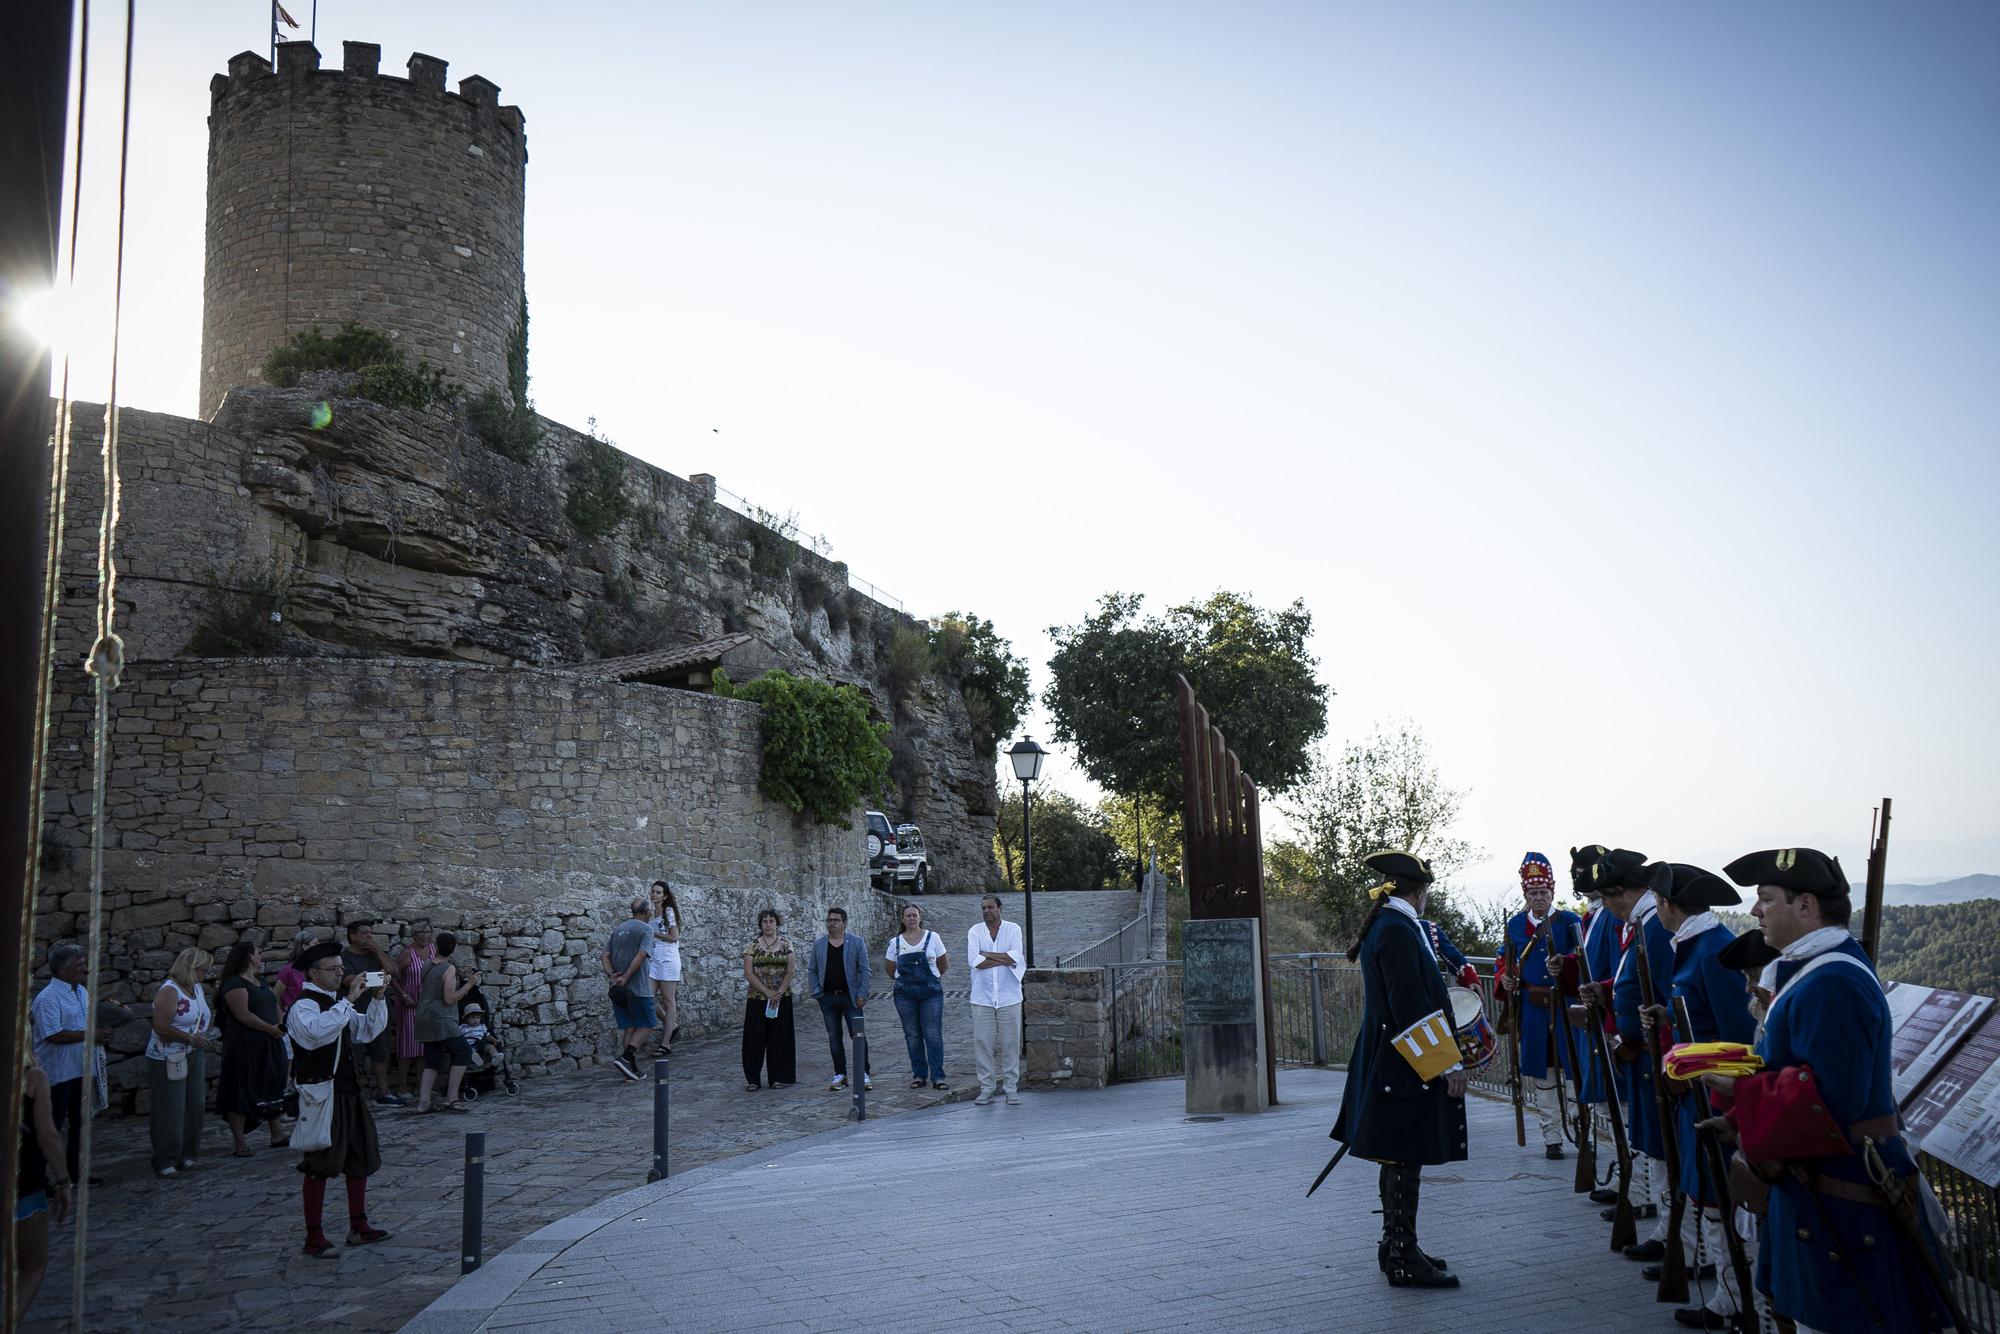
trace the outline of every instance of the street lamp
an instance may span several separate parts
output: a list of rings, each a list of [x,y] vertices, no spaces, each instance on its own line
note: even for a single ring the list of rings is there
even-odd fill
[[[1024,882],[1025,947],[1027,967],[1034,968],[1034,952],[1032,906],[1032,838],[1030,821],[1031,785],[1039,776],[1047,752],[1030,738],[1025,738],[1011,747],[1008,753],[1016,777],[1023,785]]]

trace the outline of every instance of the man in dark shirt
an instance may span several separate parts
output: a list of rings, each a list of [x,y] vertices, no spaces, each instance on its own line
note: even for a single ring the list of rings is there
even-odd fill
[[[825,934],[816,939],[809,953],[807,971],[811,994],[818,1000],[826,1026],[834,1072],[829,1088],[835,1091],[846,1087],[846,1051],[840,1027],[844,1018],[849,1036],[864,1034],[863,1012],[870,984],[870,963],[864,943],[846,935],[847,915],[843,907],[829,908]],[[865,1067],[862,1076],[865,1088],[873,1089],[869,1070]]]

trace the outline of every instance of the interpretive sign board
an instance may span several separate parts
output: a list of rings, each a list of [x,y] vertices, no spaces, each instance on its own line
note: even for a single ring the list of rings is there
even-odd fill
[[[1186,1103],[1189,1113],[1258,1112],[1269,1106],[1262,986],[1260,923],[1256,918],[1190,918],[1182,923],[1183,1046],[1186,1075]]]
[[[1977,1025],[1995,1003],[1991,998],[1891,981],[1885,985],[1893,1026],[1891,1063],[1895,1097],[1899,1105],[1906,1103]]]

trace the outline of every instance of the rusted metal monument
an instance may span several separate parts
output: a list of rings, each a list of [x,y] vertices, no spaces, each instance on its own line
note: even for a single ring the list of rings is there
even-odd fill
[[[1188,888],[1190,922],[1248,918],[1256,921],[1254,972],[1249,990],[1227,985],[1229,979],[1202,976],[1201,961],[1187,951],[1189,933],[1184,929],[1184,1001],[1190,1031],[1205,1012],[1221,1019],[1239,1014],[1244,1003],[1252,1000],[1261,1013],[1262,1061],[1266,1097],[1275,1105],[1275,1028],[1265,927],[1259,794],[1254,780],[1248,775],[1184,677],[1177,677],[1183,786],[1184,876]],[[1212,992],[1219,984],[1228,995]]]

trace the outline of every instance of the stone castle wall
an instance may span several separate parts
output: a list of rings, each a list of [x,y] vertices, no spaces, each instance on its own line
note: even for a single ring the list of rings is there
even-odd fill
[[[812,937],[827,905],[844,905],[867,940],[892,932],[892,903],[870,891],[853,831],[805,825],[758,793],[758,709],[746,703],[658,687],[622,685],[565,673],[422,661],[186,660],[130,666],[112,704],[102,996],[130,1004],[150,997],[178,949],[195,944],[220,957],[247,931],[273,943],[268,964],[276,968],[295,929],[312,926],[327,938],[352,918],[383,917],[390,940],[422,916],[468,940],[509,1045],[530,1070],[587,1065],[616,1053],[598,951],[654,877],[674,883],[686,917],[681,1015],[687,1033],[733,1029],[742,1014],[740,955],[762,906],[777,905],[796,944]],[[38,947],[87,930],[91,694],[81,671],[59,671],[46,806],[44,876],[33,929]],[[114,1082],[126,1103],[143,1083],[140,1025],[123,1031]]]
[[[290,651],[323,656],[421,657],[509,666],[550,666],[673,646],[736,630],[752,632],[788,670],[858,686],[894,730],[905,798],[887,813],[923,825],[937,888],[968,892],[998,879],[991,852],[997,799],[991,755],[976,754],[963,699],[952,682],[932,677],[893,698],[886,661],[895,634],[918,623],[850,588],[845,568],[714,502],[711,488],[626,457],[624,484],[632,515],[607,537],[582,539],[563,516],[568,469],[589,438],[549,421],[538,461],[520,464],[492,452],[447,409],[392,409],[360,399],[321,400],[307,391],[238,387],[210,422],[132,410],[121,411],[120,623],[133,661],[179,658],[230,590],[282,582]],[[58,663],[79,664],[90,648],[100,490],[94,464],[103,423],[101,407],[76,404],[72,417],[77,463],[70,482]]]
[[[409,58],[407,78],[382,75],[378,45],[346,42],[343,70],[321,70],[319,52],[308,42],[281,44],[277,70],[252,52],[235,57],[211,85],[204,304],[199,411],[209,416],[232,386],[257,382],[261,360],[294,332],[355,321],[393,336],[411,358],[432,361],[471,388],[507,385],[507,359],[524,301],[523,237],[526,149],[521,112],[498,104],[498,87],[476,74],[445,91],[446,62],[420,53]]]

